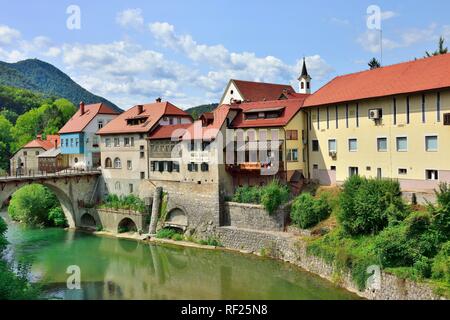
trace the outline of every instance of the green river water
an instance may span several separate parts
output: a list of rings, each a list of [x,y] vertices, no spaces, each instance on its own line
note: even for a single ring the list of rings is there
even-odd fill
[[[356,296],[318,277],[289,264],[253,256],[221,251],[157,245],[106,237],[100,237],[78,232],[66,231],[59,229],[30,229],[10,222],[7,236],[10,244],[4,256],[15,265],[23,264],[30,266],[30,279],[39,280],[48,296],[63,299],[356,299]],[[70,265],[79,266],[81,271],[81,290],[69,290],[65,284],[69,275],[65,272]]]

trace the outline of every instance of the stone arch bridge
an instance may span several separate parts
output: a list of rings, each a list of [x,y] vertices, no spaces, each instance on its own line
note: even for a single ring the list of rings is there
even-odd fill
[[[87,205],[96,203],[100,198],[100,191],[101,171],[68,171],[52,174],[35,175],[31,176],[0,177],[0,208],[7,204],[13,193],[22,187],[29,184],[40,184],[49,188],[56,196],[60,202],[70,228],[76,228],[81,226],[81,217]]]

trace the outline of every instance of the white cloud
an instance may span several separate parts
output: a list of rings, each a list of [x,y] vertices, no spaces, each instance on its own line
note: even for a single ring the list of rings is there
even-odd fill
[[[118,13],[116,18],[116,22],[123,27],[138,29],[138,30],[142,28],[144,25],[144,19],[142,15],[142,10],[140,9],[128,9]]]
[[[21,37],[21,33],[17,30],[5,25],[0,25],[0,44],[1,44],[5,45],[10,44]]]
[[[336,18],[338,17],[332,17],[330,20],[331,23],[334,24],[339,25],[346,26],[350,25],[350,21],[346,19]]]
[[[381,19],[383,20],[387,20],[395,17],[399,15],[398,14],[392,11],[382,11],[381,14]]]

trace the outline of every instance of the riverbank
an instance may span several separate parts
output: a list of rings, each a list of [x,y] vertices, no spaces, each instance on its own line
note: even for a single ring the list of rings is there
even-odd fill
[[[357,286],[352,279],[351,272],[344,271],[316,256],[307,253],[307,238],[291,232],[261,231],[231,227],[217,227],[205,236],[216,236],[222,247],[203,245],[191,242],[170,240],[146,236],[138,236],[131,234],[123,234],[115,237],[125,239],[142,241],[148,243],[167,244],[185,247],[212,250],[231,251],[243,254],[251,254],[283,261],[299,267],[357,295],[362,298],[373,300],[441,300],[446,299],[436,293],[428,283],[422,283],[400,278],[392,274],[382,271],[380,275],[379,289],[367,289],[363,291],[358,290]],[[94,232],[98,235],[116,236],[114,234],[105,232]]]

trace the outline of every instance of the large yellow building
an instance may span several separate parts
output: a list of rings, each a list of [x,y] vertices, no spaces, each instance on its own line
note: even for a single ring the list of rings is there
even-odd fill
[[[308,136],[308,164],[310,171],[310,178],[326,185],[341,183],[354,174],[376,178],[391,178],[398,179],[404,191],[421,192],[429,192],[437,188],[439,182],[450,182],[450,55],[448,54],[338,77],[307,98],[303,110],[308,120],[305,128]]]

